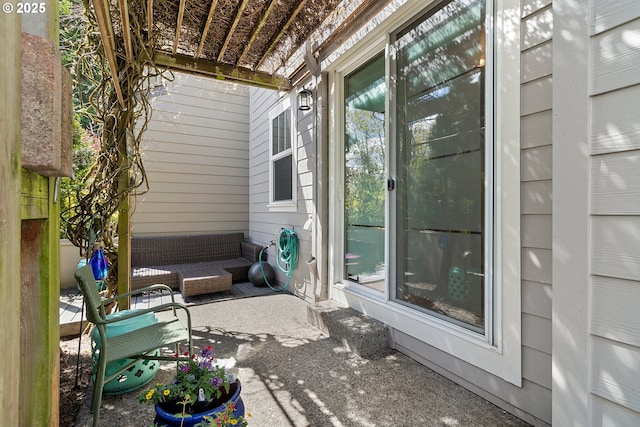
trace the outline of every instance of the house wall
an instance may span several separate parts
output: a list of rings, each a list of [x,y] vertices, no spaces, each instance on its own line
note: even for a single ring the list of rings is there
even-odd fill
[[[297,193],[297,207],[292,211],[275,211],[269,209],[269,153],[270,145],[268,111],[279,103],[281,94],[276,91],[251,88],[250,133],[251,148],[250,171],[250,241],[266,246],[273,240],[277,242],[281,228],[295,229],[299,239],[299,262],[287,290],[308,301],[316,301],[320,293],[317,281],[310,273],[307,263],[312,257],[312,229],[305,229],[305,225],[314,213],[315,158],[314,109],[304,112],[297,110],[296,100],[292,100],[292,115],[296,131],[295,148],[297,175],[296,189]],[[274,268],[278,285],[283,285],[287,279],[285,274],[279,270],[276,264],[277,251],[275,246],[270,246],[267,252],[268,261]]]
[[[580,5],[563,0],[557,0],[557,12],[564,25],[556,31],[557,37],[565,34],[553,54],[564,59],[554,64],[554,71],[559,77],[554,107],[560,114],[554,124],[554,157],[559,161],[553,172],[564,179],[554,184],[554,193],[565,197],[554,199],[554,224],[558,223],[558,232],[554,234],[554,282],[558,285],[554,297],[553,323],[554,367],[553,385],[554,397],[554,423],[561,426],[569,422],[582,425],[640,425],[640,392],[636,386],[640,367],[640,320],[637,309],[640,298],[640,253],[637,248],[640,235],[640,119],[637,108],[640,85],[640,3],[631,0],[616,2],[599,0]]]
[[[131,221],[132,235],[184,234],[198,234],[210,232],[243,232],[248,236],[249,228],[249,91],[247,86],[222,82],[190,75],[176,73],[173,81],[164,81],[165,91],[151,100],[153,111],[152,118],[143,137],[143,149],[144,163],[150,188],[146,194],[137,197]]]

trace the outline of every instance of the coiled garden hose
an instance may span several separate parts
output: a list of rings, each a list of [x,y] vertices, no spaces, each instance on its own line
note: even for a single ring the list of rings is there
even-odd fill
[[[268,248],[268,246],[262,249],[259,256],[260,268],[265,283],[274,291],[283,291],[288,287],[298,263],[299,253],[299,240],[296,232],[292,229],[290,230],[282,228],[278,239],[276,263],[279,269],[286,274],[287,280],[281,289],[275,289],[269,282],[265,274],[262,263],[263,263],[262,258],[263,251]]]

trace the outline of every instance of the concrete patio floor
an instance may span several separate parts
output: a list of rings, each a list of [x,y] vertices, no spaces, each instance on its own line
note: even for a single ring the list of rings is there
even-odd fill
[[[249,425],[259,427],[313,426],[360,426],[364,427],[397,426],[527,426],[524,422],[402,354],[390,350],[371,358],[360,358],[307,321],[308,303],[289,293],[220,301],[190,307],[195,346],[213,345],[216,358],[236,357],[242,388],[241,396],[250,415]],[[136,395],[145,389],[116,396],[105,396],[100,414],[100,426],[151,426],[154,418],[153,406],[138,403]],[[91,426],[92,418],[89,413],[90,397],[88,393],[76,422],[77,427]],[[168,362],[163,364],[154,382],[170,381],[176,365]]]

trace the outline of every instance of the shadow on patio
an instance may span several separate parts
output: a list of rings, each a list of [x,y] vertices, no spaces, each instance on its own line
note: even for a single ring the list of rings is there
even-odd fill
[[[338,342],[307,322],[307,303],[288,293],[251,298],[235,299],[190,307],[194,330],[194,341],[197,346],[212,344],[216,357],[235,357],[241,370],[242,395],[247,411],[252,414],[248,425],[265,427],[305,426],[523,426],[527,424],[409,358],[392,350],[367,360],[351,353]],[[137,403],[137,391],[117,396],[105,396],[100,414],[100,426],[152,426],[154,414],[152,406]],[[90,394],[87,394],[75,426],[91,426],[89,411]],[[154,381],[166,381],[172,377],[175,364],[164,363]]]

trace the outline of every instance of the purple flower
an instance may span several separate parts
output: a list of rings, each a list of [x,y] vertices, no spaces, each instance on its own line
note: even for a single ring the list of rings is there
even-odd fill
[[[206,346],[208,347],[203,347],[201,351],[201,357],[205,359],[211,358],[213,354],[213,350],[212,346]]]
[[[184,373],[185,373],[189,372],[190,368],[188,365],[180,365],[180,371]]]
[[[199,366],[201,370],[205,371],[212,370],[213,370],[213,365],[211,361],[212,360],[205,360],[201,361]]]
[[[214,377],[211,379],[211,385],[215,388],[217,388],[221,386],[223,382],[222,378]]]

